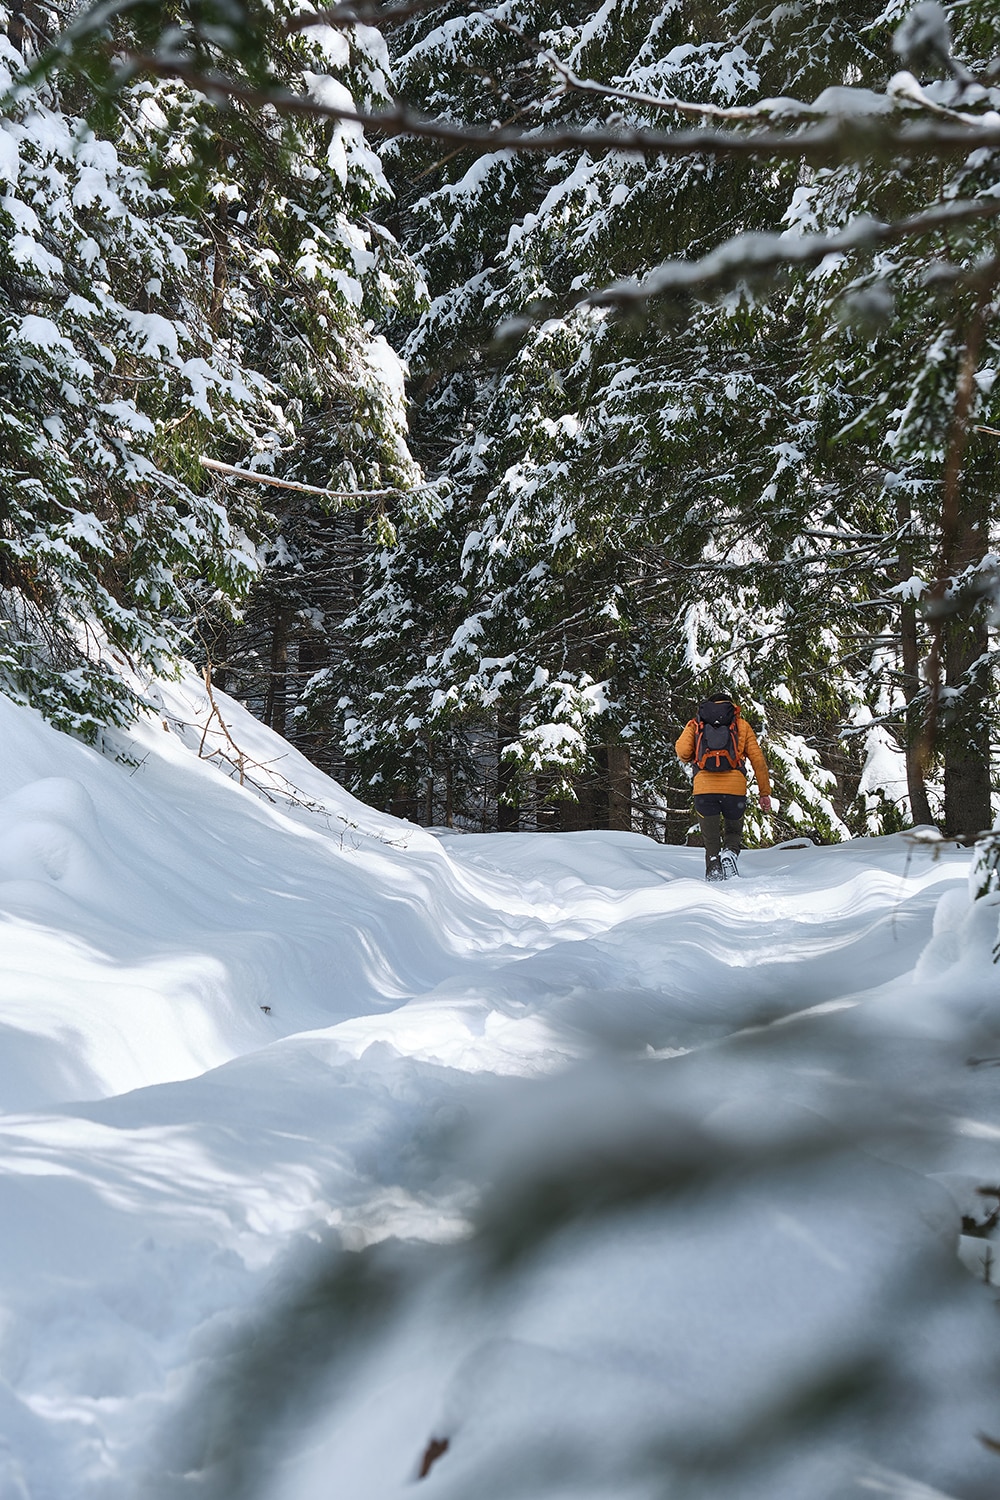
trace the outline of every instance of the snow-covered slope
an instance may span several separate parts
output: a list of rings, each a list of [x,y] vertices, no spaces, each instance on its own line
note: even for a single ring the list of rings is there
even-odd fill
[[[428,1495],[837,1497],[853,1493],[994,1495],[1000,1483],[1000,1395],[992,1297],[980,1267],[987,1240],[958,1239],[962,1210],[985,1220],[998,1172],[996,905],[967,896],[968,854],[883,840],[748,853],[739,886],[706,887],[699,853],[612,833],[437,838],[363,807],[221,695],[224,731],[196,678],[162,686],[161,711],[100,756],[0,697],[0,1027],[0,1500],[116,1500],[120,1496],[391,1497],[408,1493],[431,1437],[448,1442],[424,1481]]]

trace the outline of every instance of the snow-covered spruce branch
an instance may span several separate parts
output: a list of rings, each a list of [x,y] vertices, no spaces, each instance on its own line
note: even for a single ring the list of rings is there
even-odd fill
[[[768,571],[820,564],[826,569],[845,562],[854,562],[860,557],[875,558],[898,545],[903,530],[898,530],[867,539],[860,545],[842,550],[804,554],[788,552],[779,557],[768,559],[755,558],[749,562],[730,562],[702,560],[692,564],[671,560],[669,567],[674,572],[698,574],[759,576]],[[739,540],[749,540],[755,533],[747,531]],[[819,535],[824,536],[829,534],[802,532],[800,536]]]
[[[725,289],[751,274],[774,272],[784,268],[817,265],[828,256],[893,244],[964,224],[1000,217],[1000,198],[957,200],[903,220],[884,222],[861,217],[836,234],[798,235],[787,233],[743,233],[727,241],[697,261],[671,260],[659,265],[641,281],[624,280],[584,297],[581,306],[615,306],[644,302],[656,296],[674,292],[701,292]]]
[[[135,53],[125,55],[133,72],[178,79],[210,98],[229,99],[285,115],[326,119],[358,125],[388,137],[411,136],[466,146],[544,155],[567,149],[676,157],[696,155],[812,161],[823,164],[835,159],[891,154],[939,157],[963,155],[975,149],[1000,147],[1000,124],[890,126],[877,117],[831,114],[815,127],[796,132],[776,130],[745,133],[704,129],[664,132],[641,127],[611,130],[569,127],[529,132],[504,127],[480,126],[428,116],[399,102],[390,109],[372,111],[321,101],[308,95],[258,87],[202,68],[181,58]]]
[[[691,118],[742,121],[759,119],[777,112],[768,105],[773,105],[778,101],[768,101],[764,104],[728,108],[721,106],[683,101],[673,96],[658,96],[601,83],[597,80],[581,78],[551,51],[545,51],[541,55],[562,80],[567,91],[583,93],[613,102],[630,103],[642,107],[680,114]]]
[[[580,77],[551,51],[541,53],[543,59],[562,80],[567,92],[581,93],[611,102],[632,104],[642,108],[677,114],[694,119],[742,122],[770,120],[779,117],[788,124],[833,113],[822,108],[822,99],[811,104],[791,98],[765,99],[754,105],[729,107],[683,100],[673,95],[655,95]],[[912,74],[902,71],[891,79],[886,90],[887,103],[904,102],[914,105],[940,118],[973,126],[979,125],[979,116],[949,108],[929,98]],[[843,102],[847,91],[838,92],[838,98]],[[844,114],[843,104],[838,114]]]

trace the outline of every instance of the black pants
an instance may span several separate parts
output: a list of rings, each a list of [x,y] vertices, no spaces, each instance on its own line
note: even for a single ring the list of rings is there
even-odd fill
[[[746,795],[702,793],[694,796],[694,805],[703,839],[706,853],[706,863],[719,857],[723,843],[720,817],[723,821],[725,834],[724,847],[729,851],[738,854],[742,847],[743,826],[747,800]]]

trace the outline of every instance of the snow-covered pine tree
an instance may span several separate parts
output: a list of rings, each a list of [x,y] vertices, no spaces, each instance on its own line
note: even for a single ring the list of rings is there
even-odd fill
[[[889,723],[905,748],[910,806],[918,823],[938,813],[948,831],[970,835],[991,825],[991,732],[996,703],[989,616],[996,590],[995,554],[1000,448],[982,425],[996,427],[1000,416],[994,391],[1000,351],[995,329],[1000,273],[993,222],[968,216],[978,207],[990,214],[1000,168],[997,152],[985,150],[943,161],[890,160],[867,172],[843,167],[813,173],[796,191],[785,220],[809,231],[836,231],[861,215],[886,223],[919,215],[936,202],[959,221],[865,254],[831,256],[810,276],[797,279],[795,298],[805,317],[812,354],[805,375],[815,403],[826,408],[819,461],[839,494],[860,483],[874,499],[873,514],[887,533],[895,527],[895,545],[881,579],[882,597],[893,605],[886,624],[870,633],[874,647],[863,673],[864,701],[876,718],[868,736],[877,755],[880,719]],[[905,20],[909,6],[891,5],[866,32],[903,71],[893,80],[893,93],[926,119],[975,120],[997,104],[1000,94],[991,86],[994,8],[977,2],[949,8],[959,63],[947,59],[948,31],[939,15],[939,45],[928,46]],[[938,780],[943,796],[927,797],[926,773]]]
[[[370,211],[389,195],[379,162],[359,130],[306,119],[288,121],[250,101],[222,107],[184,77],[160,77],[155,65],[128,79],[129,59],[162,57],[166,33],[204,69],[220,61],[249,87],[264,82],[304,89],[313,97],[371,101],[385,97],[384,46],[370,27],[296,29],[294,6],[278,6],[254,18],[236,49],[224,28],[199,27],[182,7],[146,7],[92,35],[84,18],[66,50],[73,71],[52,73],[17,103],[3,128],[19,148],[5,205],[15,228],[6,253],[34,274],[16,284],[27,316],[11,332],[14,351],[33,339],[30,367],[20,353],[12,367],[8,428],[34,437],[41,493],[20,486],[16,520],[31,542],[11,535],[8,597],[18,625],[7,667],[23,692],[69,726],[84,730],[131,710],[132,694],[87,644],[91,622],[141,665],[160,671],[196,628],[195,648],[230,666],[228,682],[287,728],[303,674],[322,666],[345,601],[338,561],[357,524],[311,496],[210,477],[197,462],[204,457],[338,490],[411,487],[418,472],[406,449],[402,367],[375,322],[416,308],[421,291],[408,261]],[[49,39],[39,35],[21,52],[8,48],[10,71],[22,71]],[[30,415],[21,416],[25,368],[44,386]],[[80,443],[78,412],[101,437]],[[252,579],[258,580],[245,615],[241,607]],[[15,448],[10,471],[27,467]]]
[[[379,555],[375,586],[359,613],[350,724],[367,782],[434,779],[434,747],[446,742],[452,781],[461,744],[475,758],[492,737],[523,783],[548,796],[615,745],[631,748],[634,808],[685,800],[667,746],[697,691],[722,677],[767,718],[795,824],[827,832],[894,825],[899,759],[887,738],[908,697],[898,629],[910,606],[890,594],[906,561],[897,540],[900,487],[887,479],[886,435],[853,422],[858,384],[879,379],[850,307],[826,296],[836,279],[829,265],[779,277],[732,274],[709,299],[681,293],[643,300],[631,316],[580,301],[587,288],[642,274],[670,256],[698,257],[740,232],[802,227],[802,205],[816,192],[845,219],[873,204],[906,211],[880,160],[809,165],[689,156],[654,159],[570,149],[546,157],[409,145],[390,152],[392,173],[411,188],[408,242],[429,279],[433,300],[407,348],[417,391],[416,452],[441,455],[455,486],[449,514],[434,534],[404,528],[398,550]],[[886,96],[900,11],[882,16],[877,5],[770,9],[746,1],[712,13],[695,4],[568,7],[542,15],[523,3],[484,13],[456,6],[413,21],[396,47],[403,92],[440,114],[537,126],[616,112],[632,123],[663,123],[655,108],[563,88],[568,70],[637,92],[723,106],[791,96],[832,115],[911,117],[942,105]],[[983,7],[966,6],[958,44],[973,56],[985,37]],[[932,342],[916,340],[894,370],[917,384]],[[912,173],[911,203],[934,200],[934,167]],[[941,444],[936,469],[903,489],[940,500]],[[939,427],[952,403],[946,370],[932,400]],[[905,260],[919,271],[941,247],[924,239]],[[890,771],[863,764],[866,737]],[[917,280],[912,292],[933,321],[933,301]]]
[[[412,488],[419,475],[406,447],[402,366],[380,330],[393,317],[415,313],[423,290],[391,234],[373,215],[390,197],[379,160],[359,129],[301,117],[286,119],[250,99],[221,109],[187,84],[170,77],[141,85],[145,110],[157,113],[156,163],[176,195],[197,200],[201,259],[212,288],[216,338],[269,380],[272,392],[272,421],[258,429],[251,444],[231,444],[215,456],[284,480],[339,492]],[[303,490],[267,488],[259,577],[240,620],[208,607],[201,631],[219,681],[332,770],[338,767],[338,747],[322,712],[322,682],[341,654],[340,622],[356,601],[367,531],[382,513],[381,501],[349,509]],[[219,62],[238,84],[277,83],[322,103],[352,101],[369,109],[387,100],[386,51],[378,32],[364,25],[299,27],[299,7],[283,4],[246,17],[244,54],[225,42],[203,43],[194,24],[186,31],[189,67],[204,72]],[[307,720],[298,710],[303,700],[314,706]]]
[[[418,310],[423,289],[389,230],[373,216],[391,199],[380,162],[359,129],[304,117],[285,120],[251,103],[234,102],[222,111],[184,83],[167,78],[137,87],[145,114],[156,112],[156,169],[183,200],[199,197],[200,258],[213,289],[212,313],[217,341],[271,383],[272,425],[257,430],[251,444],[229,443],[215,455],[238,466],[335,492],[413,488],[420,475],[407,449],[402,365],[381,331],[389,320]],[[266,533],[259,552],[261,572],[241,622],[209,617],[204,631],[223,685],[245,698],[270,724],[302,740],[320,761],[334,768],[338,760],[322,715],[313,710],[308,725],[295,714],[301,698],[321,703],[324,675],[340,656],[340,622],[356,602],[366,530],[385,507],[377,501],[352,510],[301,490],[265,489]],[[269,75],[321,102],[354,100],[360,107],[374,108],[388,100],[384,42],[376,31],[364,25],[295,27],[296,5],[276,5],[267,18]],[[230,77],[238,59],[223,52]]]
[[[0,280],[6,296],[0,341],[0,611],[0,668],[6,689],[38,706],[60,726],[88,735],[134,710],[134,691],[114,662],[164,671],[184,640],[175,622],[188,611],[184,579],[203,578],[221,597],[238,597],[257,565],[241,516],[205,493],[182,424],[193,421],[225,434],[248,431],[248,413],[261,408],[263,385],[216,346],[189,252],[189,226],[165,190],[156,188],[123,141],[99,134],[84,119],[85,91],[70,83],[68,101],[52,79],[10,92],[48,40],[20,13],[0,6],[0,81],[9,101],[0,129],[3,181]]]

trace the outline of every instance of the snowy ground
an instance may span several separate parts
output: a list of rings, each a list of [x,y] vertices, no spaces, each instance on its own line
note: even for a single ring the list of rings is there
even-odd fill
[[[102,758],[0,697],[0,924],[0,1224],[0,1500],[117,1500],[124,1496],[384,1500],[410,1493],[431,1438],[448,1444],[420,1485],[427,1498],[698,1496],[814,1500],[869,1493],[982,1500],[1000,1493],[1000,1359],[988,1238],[960,1234],[963,1214],[982,1223],[1000,1198],[1000,983],[995,899],[969,900],[969,854],[885,840],[748,853],[739,886],[706,887],[700,854],[621,834],[436,837],[362,808],[236,707],[220,698],[232,739],[203,731],[209,708],[197,680],[163,688],[162,711]],[[237,746],[264,796],[223,773]]]

